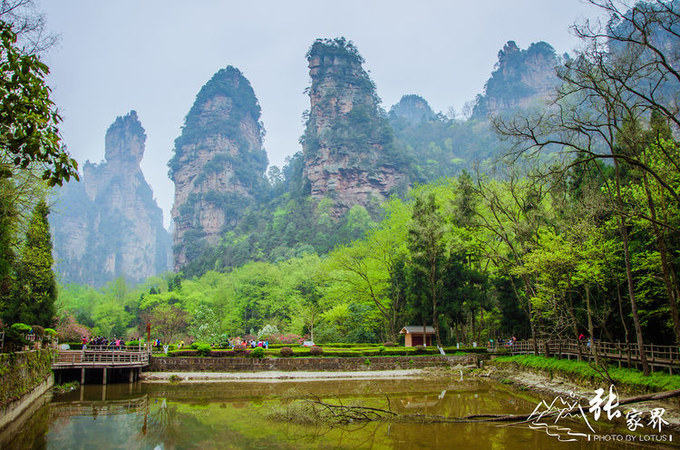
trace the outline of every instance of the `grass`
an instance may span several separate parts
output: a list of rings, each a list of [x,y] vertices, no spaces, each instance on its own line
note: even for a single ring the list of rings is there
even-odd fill
[[[518,355],[514,356],[500,356],[494,360],[493,364],[503,367],[516,366],[537,370],[549,374],[552,378],[553,374],[560,374],[578,382],[596,382],[609,381],[590,364],[583,361],[560,359],[529,355]],[[670,375],[664,372],[655,372],[646,378],[639,370],[609,366],[606,371],[611,379],[617,386],[625,388],[633,392],[645,393],[680,389],[680,375]]]

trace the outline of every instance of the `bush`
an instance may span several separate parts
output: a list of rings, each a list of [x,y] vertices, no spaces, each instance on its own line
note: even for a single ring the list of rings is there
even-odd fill
[[[45,328],[45,336],[49,337],[51,339],[57,338],[58,336],[58,335],[57,331],[52,328]]]
[[[197,356],[197,351],[195,350],[178,350],[174,351],[169,351],[168,354],[169,357],[193,357]]]
[[[248,356],[249,356],[253,358],[264,358],[265,356],[265,349],[261,347],[257,347],[253,349]]]
[[[268,340],[272,338],[273,336],[277,336],[281,334],[280,333],[278,329],[279,328],[274,325],[270,325],[268,324],[258,331],[257,335],[257,339],[260,340]]]
[[[125,342],[125,346],[139,347],[140,342],[137,340],[130,340],[132,341],[127,341]]]
[[[17,322],[12,325],[11,325],[10,329],[20,333],[24,333],[25,334],[30,332],[31,330],[31,326],[24,323]]]
[[[301,344],[302,340],[301,336],[295,334],[289,333],[284,334],[278,334],[270,336],[270,347],[272,343],[289,345],[292,344]]]
[[[454,347],[446,347],[444,349],[446,353],[452,352],[461,353],[473,353],[477,354],[482,353],[488,353],[488,351],[486,347],[462,347],[458,349]]]
[[[41,339],[43,338],[45,334],[45,330],[42,326],[38,325],[34,325],[30,328],[32,328],[33,332],[37,338]]]
[[[323,354],[324,353],[322,348],[316,345],[311,347],[309,353],[313,356],[322,356]]]
[[[385,348],[386,347],[394,347],[397,345],[393,342],[387,342],[383,344]]]
[[[331,350],[326,352],[325,350],[324,355],[328,357],[356,357],[367,356],[367,352],[358,351],[352,350]]]
[[[293,350],[289,347],[282,347],[279,351],[280,355],[283,357],[289,357],[293,356]]]
[[[245,345],[236,345],[238,346],[234,346],[234,348],[233,352],[235,356],[247,356],[250,352],[246,347]]]
[[[191,349],[197,350],[200,343],[201,342],[193,342],[190,346]]]
[[[418,345],[414,347],[414,353],[419,354],[425,354],[427,353],[427,349],[425,346],[421,345]]]
[[[68,345],[70,350],[80,350],[82,347],[82,343],[80,342],[60,342],[59,346],[64,345]]]
[[[212,350],[209,344],[203,343],[199,343],[196,349],[198,356],[209,356]]]
[[[382,354],[383,353],[385,352],[386,348],[385,346],[382,346],[378,348],[378,352]]]

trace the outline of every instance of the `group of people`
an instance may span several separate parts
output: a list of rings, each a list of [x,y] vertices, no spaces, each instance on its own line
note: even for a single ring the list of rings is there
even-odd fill
[[[228,342],[230,347],[233,349],[237,347],[243,346],[251,348],[261,347],[262,348],[268,349],[268,344],[269,346],[268,340],[256,340],[252,339],[248,340],[244,340],[242,341],[240,337],[228,340]]]
[[[110,340],[106,337],[102,336],[98,336],[90,337],[89,339],[85,336],[83,336],[82,341],[82,349],[84,350],[90,347],[96,346],[97,347],[109,347],[120,350],[125,343],[122,339],[118,338],[114,338]]]

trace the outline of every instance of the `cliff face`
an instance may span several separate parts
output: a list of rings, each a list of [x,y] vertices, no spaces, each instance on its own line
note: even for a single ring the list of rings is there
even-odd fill
[[[362,67],[363,59],[352,43],[341,38],[333,40],[316,40],[307,55],[311,85],[308,89],[310,100],[310,109],[305,132],[302,139],[305,164],[305,175],[310,182],[312,197],[318,199],[326,197],[332,199],[334,203],[332,214],[337,217],[355,205],[368,206],[373,199],[381,201],[397,190],[404,189],[408,182],[404,169],[404,164],[395,148],[391,127],[379,107],[379,100],[375,93],[375,87]]]
[[[198,257],[205,249],[216,244],[223,233],[236,225],[243,211],[263,189],[264,175],[268,163],[266,154],[262,146],[263,128],[260,122],[260,108],[251,85],[238,69],[230,66],[217,72],[201,90],[185,121],[181,136],[175,142],[174,156],[170,162],[170,176],[175,184],[175,198],[172,214],[174,229],[173,233],[174,265],[176,270]]]
[[[532,43],[527,50],[520,49],[514,41],[508,41],[498,55],[498,60],[495,69],[486,84],[484,94],[478,97],[473,113],[473,117],[482,118],[488,116],[494,116],[516,108],[526,108],[532,105],[542,107],[548,99],[554,96],[555,89],[560,83],[555,70],[561,63],[555,52],[554,48],[545,42]]]
[[[134,110],[124,117],[118,117],[105,134],[105,162],[94,164],[88,162],[84,165],[81,183],[71,183],[59,191],[59,199],[50,218],[55,237],[54,244],[58,271],[66,282],[74,282],[99,286],[121,275],[129,281],[138,282],[169,269],[170,239],[168,232],[163,228],[162,212],[154,200],[152,190],[145,180],[139,164],[143,158],[146,135]]]

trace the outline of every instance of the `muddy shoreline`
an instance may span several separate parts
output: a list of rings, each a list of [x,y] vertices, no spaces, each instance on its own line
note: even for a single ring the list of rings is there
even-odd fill
[[[503,368],[491,365],[485,369],[472,372],[472,376],[491,379],[512,387],[520,391],[546,398],[554,398],[559,395],[566,399],[568,395],[577,398],[581,405],[588,405],[589,400],[595,396],[595,390],[601,388],[608,392],[610,383],[604,380],[596,385],[587,386],[573,381],[559,374],[548,375],[542,372],[524,368]],[[680,431],[680,398],[657,400],[622,406],[621,410],[626,411],[633,407],[639,410],[647,410],[660,407],[666,410],[663,417],[675,431]],[[618,387],[619,400],[637,395]]]

